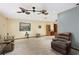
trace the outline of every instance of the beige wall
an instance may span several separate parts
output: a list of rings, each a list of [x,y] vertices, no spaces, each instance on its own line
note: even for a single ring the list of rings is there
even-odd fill
[[[13,34],[16,38],[20,37],[18,38],[23,37],[24,37],[26,31],[19,31],[19,22],[31,23],[31,31],[29,31],[27,32],[31,35],[29,36],[33,36],[37,33],[40,33],[42,35],[46,35],[46,24],[50,24],[53,25],[53,23],[52,22],[40,21],[31,21],[19,20],[10,20],[12,19],[8,20],[8,31],[12,36]],[[38,27],[40,24],[42,27],[40,30]],[[53,29],[52,28],[52,30],[53,30]]]
[[[31,21],[23,20],[11,19],[6,17],[2,14],[0,12],[0,34],[2,35],[6,35],[6,33],[10,33],[10,35],[14,35],[16,38],[20,37],[18,38],[23,37],[24,37],[26,31],[19,31],[19,22],[31,23],[31,31],[29,31],[27,32],[31,35],[29,36],[34,36],[35,34],[40,33],[42,35],[46,35],[46,25],[49,24],[51,25],[52,29],[51,29],[53,32],[53,22],[45,21],[33,21],[29,20]],[[42,27],[40,30],[38,27],[40,24]]]
[[[0,14],[0,35],[6,35],[7,31],[7,19],[4,15],[3,17],[3,14]]]

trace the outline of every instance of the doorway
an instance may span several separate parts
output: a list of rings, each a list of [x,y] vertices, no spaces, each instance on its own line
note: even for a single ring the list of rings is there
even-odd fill
[[[58,30],[58,28],[57,24],[53,24],[53,32],[51,29],[51,25],[46,25],[46,34],[47,36],[51,36],[57,34]]]

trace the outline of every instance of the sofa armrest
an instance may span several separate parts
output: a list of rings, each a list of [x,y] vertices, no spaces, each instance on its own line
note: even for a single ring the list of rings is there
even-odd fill
[[[68,44],[72,42],[70,41],[65,42]]]
[[[71,44],[71,41],[67,41],[66,44],[68,46],[72,45]]]
[[[66,42],[64,43],[68,44],[72,42],[67,40],[55,38],[51,40],[56,41]]]
[[[0,42],[0,44],[8,44],[12,42],[13,42],[13,40],[9,40],[9,41]]]
[[[58,41],[64,42],[68,41],[63,39],[57,38],[55,38],[51,40],[56,41]]]

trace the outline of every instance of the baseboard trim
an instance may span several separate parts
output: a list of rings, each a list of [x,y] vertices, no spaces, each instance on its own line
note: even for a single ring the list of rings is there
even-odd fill
[[[78,48],[70,47],[73,49],[79,51],[79,49]]]

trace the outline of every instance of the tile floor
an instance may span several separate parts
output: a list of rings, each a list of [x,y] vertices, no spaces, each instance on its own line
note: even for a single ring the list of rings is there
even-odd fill
[[[15,46],[15,47],[13,51],[9,53],[5,54],[8,55],[56,55],[57,53],[57,55],[61,54],[51,49],[51,41],[53,37],[51,36],[47,37],[49,36],[44,36],[46,37],[35,38],[31,38],[25,39],[15,40],[15,44],[14,42]]]
[[[43,37],[35,38],[21,39],[15,40],[14,44],[15,44],[14,46],[14,50],[13,51],[6,54],[7,55],[63,55],[61,54],[56,51],[52,49],[51,48],[51,43],[53,36],[45,36]],[[79,55],[79,51],[78,51],[71,49],[71,51],[70,55],[75,55],[73,54],[78,55]]]

